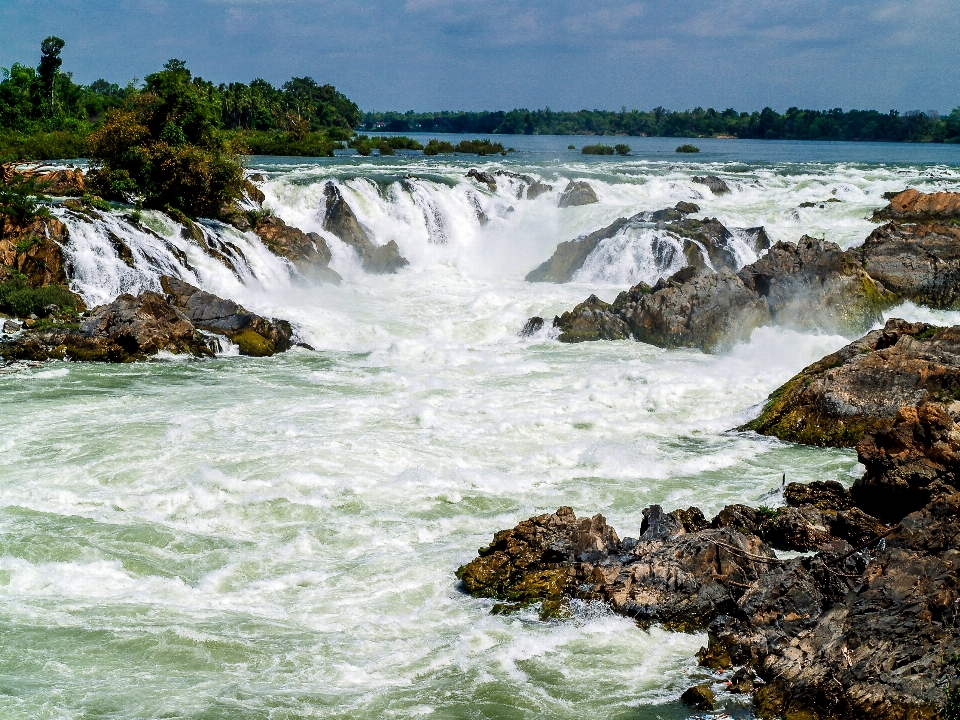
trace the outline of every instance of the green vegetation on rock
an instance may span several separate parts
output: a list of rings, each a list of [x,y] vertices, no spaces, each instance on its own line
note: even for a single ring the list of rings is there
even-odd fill
[[[64,287],[56,285],[47,285],[37,288],[32,288],[23,275],[14,274],[6,281],[0,284],[0,310],[18,317],[27,317],[33,314],[40,315],[44,314],[44,308],[54,304],[63,310],[73,313],[77,308],[75,295]]]
[[[684,144],[677,147],[676,152],[679,153],[699,153],[701,149],[691,144]]]
[[[615,151],[613,147],[598,143],[598,144],[583,146],[580,153],[590,155],[613,155]]]
[[[450,142],[431,139],[423,150],[425,155],[451,154],[451,153],[474,154],[482,156],[497,154],[503,155],[507,152],[501,143],[494,143],[487,139],[463,140],[455,146]]]

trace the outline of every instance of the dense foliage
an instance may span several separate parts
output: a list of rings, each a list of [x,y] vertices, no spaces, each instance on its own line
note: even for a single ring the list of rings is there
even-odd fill
[[[40,60],[36,68],[17,63],[3,70],[0,82],[0,160],[79,157],[88,154],[88,136],[101,126],[110,110],[124,108],[140,93],[156,91],[142,86],[136,79],[123,86],[100,79],[87,86],[73,82],[71,72],[61,72],[63,39],[50,37],[42,42]],[[189,82],[203,102],[206,115],[213,126],[248,139],[251,146],[285,154],[331,154],[336,141],[349,139],[361,118],[359,108],[330,84],[320,85],[310,77],[294,78],[277,88],[261,78],[248,83],[215,84],[198,77],[191,77]]]
[[[361,128],[398,132],[498,133],[503,134],[570,134],[693,137],[728,136],[742,138],[812,140],[851,140],[960,142],[960,106],[944,117],[933,113],[910,112],[904,113],[833,109],[825,111],[791,108],[782,114],[769,108],[753,113],[698,108],[688,111],[671,111],[659,107],[649,111],[640,110],[556,112],[549,109],[484,112],[400,113],[394,112],[366,113]]]
[[[62,310],[73,312],[77,307],[76,296],[66,288],[56,285],[47,285],[37,288],[31,287],[24,276],[19,274],[15,274],[0,284],[0,312],[8,313],[18,317],[27,317],[32,314],[41,315],[45,314],[44,308],[50,305],[55,305]]]
[[[425,155],[433,155],[454,153],[475,154],[482,156],[497,154],[503,155],[507,153],[502,144],[492,142],[486,139],[464,140],[455,145],[449,142],[431,139],[423,150]]]

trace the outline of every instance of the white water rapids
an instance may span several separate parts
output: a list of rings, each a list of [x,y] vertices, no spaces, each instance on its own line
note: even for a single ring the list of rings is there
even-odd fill
[[[644,631],[598,607],[578,607],[568,620],[539,622],[534,611],[491,616],[491,603],[459,592],[453,573],[499,530],[566,504],[580,514],[603,513],[621,536],[637,534],[645,505],[700,506],[708,516],[730,502],[776,504],[781,472],[796,481],[836,479],[848,484],[859,474],[854,452],[799,447],[728,430],[746,421],[770,392],[807,364],[845,344],[846,338],[763,329],[729,354],[713,356],[626,341],[561,345],[546,334],[523,340],[516,333],[532,314],[549,319],[595,293],[607,301],[631,284],[674,271],[652,262],[652,231],[627,232],[603,243],[572,284],[529,284],[522,279],[563,241],[597,230],[617,218],[690,200],[729,227],[765,226],[773,241],[821,235],[850,247],[876,227],[867,219],[888,190],[958,188],[956,160],[908,164],[760,161],[583,158],[534,150],[496,159],[422,158],[255,161],[269,207],[291,225],[322,233],[323,183],[333,179],[377,244],[395,240],[411,265],[392,276],[365,275],[352,249],[328,235],[342,286],[311,285],[251,235],[206,222],[204,246],[230,259],[232,270],[158,213],[144,212],[142,231],[122,219],[122,208],[95,224],[68,216],[73,285],[91,305],[157,285],[168,272],[266,315],[288,318],[316,352],[298,348],[273,358],[166,359],[123,366],[59,362],[0,376],[0,713],[2,718],[471,718],[684,718],[678,694],[706,676],[693,658],[706,636]],[[469,167],[529,173],[555,188],[531,202],[501,175],[495,193],[464,176]],[[590,181],[601,202],[560,211],[556,198],[568,178]],[[718,198],[691,177],[710,173],[722,175],[734,192]],[[906,307],[889,314],[957,323],[959,315]],[[132,265],[122,259],[110,232],[128,248]],[[842,201],[804,209],[799,203],[833,198]],[[728,710],[742,716],[746,707],[727,697]]]

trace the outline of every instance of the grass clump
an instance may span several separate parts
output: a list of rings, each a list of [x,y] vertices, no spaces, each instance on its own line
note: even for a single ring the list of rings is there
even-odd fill
[[[699,153],[701,149],[691,144],[683,144],[676,148],[675,152],[680,153]]]
[[[464,154],[475,154],[481,156],[497,154],[503,155],[507,152],[502,144],[493,142],[487,139],[464,140],[455,145],[447,141],[441,141],[432,138],[423,150],[424,154],[432,156],[443,154],[459,153]]]
[[[765,519],[772,519],[776,517],[778,513],[778,510],[765,505],[762,505],[757,508],[757,512]]]
[[[587,145],[582,148],[581,153],[589,155],[612,155],[616,152],[614,147],[605,145],[601,143],[591,145]]]
[[[623,156],[627,155],[631,152],[631,148],[625,144],[622,143],[614,145],[614,149],[617,154]]]

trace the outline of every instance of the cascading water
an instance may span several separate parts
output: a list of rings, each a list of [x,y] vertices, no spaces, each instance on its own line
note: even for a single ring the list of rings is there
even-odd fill
[[[125,366],[57,362],[0,377],[0,668],[0,718],[408,718],[686,718],[677,698],[686,687],[707,679],[693,657],[706,636],[645,630],[596,606],[574,607],[570,619],[540,623],[534,610],[493,616],[492,603],[459,593],[453,572],[504,527],[568,504],[581,516],[600,512],[624,535],[636,536],[649,503],[671,509],[696,504],[709,514],[732,502],[777,505],[779,481],[837,480],[848,484],[860,473],[852,451],[801,447],[727,430],[743,423],[770,392],[806,365],[843,346],[845,338],[764,328],[727,355],[660,349],[632,341],[568,344],[516,334],[530,315],[551,318],[594,293],[609,301],[629,284],[672,271],[680,260],[654,228],[635,228],[604,243],[573,282],[559,285],[523,281],[558,245],[635,214],[692,201],[729,228],[764,226],[773,241],[823,235],[846,247],[863,240],[884,192],[904,188],[959,189],[956,147],[902,149],[931,159],[890,163],[889,146],[698,141],[704,152],[693,162],[675,159],[676,140],[630,139],[636,157],[587,159],[565,149],[583,138],[511,138],[520,151],[505,158],[410,158],[254,159],[270,209],[292,225],[328,238],[342,285],[315,285],[267,250],[256,236],[212,223],[201,223],[202,240],[183,237],[179,226],[161,213],[143,212],[142,230],[114,211],[95,221],[57,209],[71,231],[68,253],[74,286],[90,305],[157,285],[166,272],[269,316],[291,319],[316,352],[300,348],[269,358],[168,359]],[[394,240],[411,264],[393,276],[363,274],[353,249],[323,231],[323,187],[333,180],[377,245]],[[590,182],[600,201],[560,210],[556,200],[569,178]],[[533,200],[518,197],[520,182],[497,169],[533,176],[554,188]],[[890,314],[954,325],[960,314],[901,306]],[[693,175],[722,175],[734,192],[715,198]],[[495,175],[496,191],[464,176],[472,166]],[[730,712],[746,718],[750,709],[725,696]],[[849,155],[823,161],[817,152]]]

